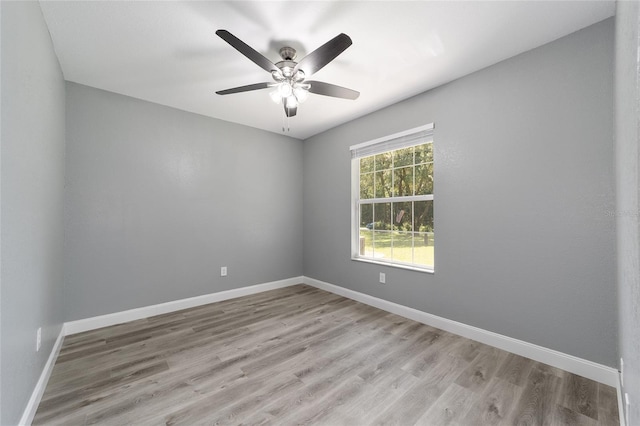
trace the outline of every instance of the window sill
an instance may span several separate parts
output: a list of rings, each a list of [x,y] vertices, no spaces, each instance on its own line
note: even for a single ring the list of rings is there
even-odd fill
[[[367,263],[396,268],[410,270],[423,273],[433,274],[435,273],[434,269],[422,268],[414,266],[400,264],[387,262],[379,261],[372,259],[357,257],[352,257],[351,260],[360,262]]]

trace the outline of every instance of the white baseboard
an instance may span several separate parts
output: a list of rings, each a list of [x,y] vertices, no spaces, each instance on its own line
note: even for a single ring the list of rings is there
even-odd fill
[[[302,283],[304,277],[300,276],[251,286],[228,290],[174,301],[142,307],[129,310],[69,322],[65,323],[65,327],[66,335],[69,335],[141,319],[185,309],[253,294],[275,289],[282,288]]]
[[[65,327],[63,325],[50,353],[49,357],[38,380],[21,418],[19,424],[26,426],[31,425],[51,374],[56,360],[60,351],[65,334]]]
[[[304,283],[378,308],[437,328],[508,351],[596,381],[617,388],[619,385],[618,373],[616,369],[560,352],[506,336],[458,322],[434,315],[408,307],[308,277],[304,277]]]

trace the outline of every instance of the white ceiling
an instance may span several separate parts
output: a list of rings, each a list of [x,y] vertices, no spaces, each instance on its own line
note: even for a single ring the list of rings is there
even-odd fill
[[[226,29],[274,62],[279,60],[278,49],[285,44],[298,49],[298,60],[341,32],[349,34],[354,44],[332,62],[314,75],[314,79],[358,90],[362,95],[355,101],[312,95],[299,107],[297,116],[290,119],[288,135],[303,139],[553,40],[611,16],[615,13],[615,1],[471,1],[467,2],[439,1],[282,1],[278,2],[218,1],[153,1],[147,2],[121,1],[41,1],[41,6],[66,80],[216,118],[282,134],[284,115],[282,107],[273,103],[266,90],[223,96],[215,95],[215,91],[248,84],[271,81],[271,76],[214,34],[217,29]]]

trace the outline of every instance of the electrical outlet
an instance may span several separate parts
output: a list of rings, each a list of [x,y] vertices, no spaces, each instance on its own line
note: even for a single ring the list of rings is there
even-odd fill
[[[36,343],[36,351],[39,351],[41,347],[41,328],[38,328],[37,330]]]
[[[379,282],[383,284],[387,283],[386,282],[386,277],[385,273],[382,273],[382,271],[379,275]]]
[[[225,276],[227,276],[227,268],[226,266],[222,266],[220,271],[220,275],[224,277]]]

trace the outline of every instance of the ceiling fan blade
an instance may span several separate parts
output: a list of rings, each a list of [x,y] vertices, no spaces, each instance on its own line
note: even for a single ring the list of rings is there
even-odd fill
[[[296,115],[297,113],[297,107],[287,107],[285,103],[284,109],[287,117],[292,117]]]
[[[266,83],[259,83],[242,86],[228,89],[215,92],[220,95],[225,95],[244,92],[264,89],[269,87],[273,84],[265,82]]]
[[[280,70],[273,63],[261,54],[226,30],[217,30],[216,34],[233,47],[249,59],[268,72],[276,71]]]
[[[308,81],[308,80],[304,82],[310,84],[309,92],[312,93],[327,96],[339,98],[354,100],[358,98],[360,93],[354,90],[331,84],[318,81]]]
[[[352,44],[352,41],[348,35],[341,33],[303,58],[294,68],[294,73],[299,70],[303,70],[306,75],[309,76],[313,74],[325,66],[339,55]]]

